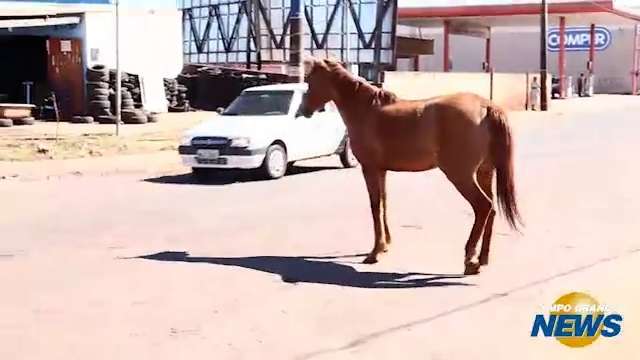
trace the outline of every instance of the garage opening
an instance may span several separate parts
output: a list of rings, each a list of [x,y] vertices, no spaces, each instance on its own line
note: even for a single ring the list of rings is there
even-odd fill
[[[33,36],[0,36],[0,47],[3,51],[0,57],[0,103],[25,103],[40,104],[50,92],[47,76],[47,37]],[[27,86],[31,87],[27,91]]]
[[[2,52],[0,59],[0,103],[31,104],[37,106],[34,115],[39,116],[38,108],[46,104],[45,100],[54,93],[59,114],[62,119],[69,119],[76,114],[84,113],[84,73],[82,53],[82,40],[77,38],[60,38],[48,36],[25,34],[17,35],[0,35],[0,48]],[[53,119],[57,115],[52,111],[47,111],[43,119]]]

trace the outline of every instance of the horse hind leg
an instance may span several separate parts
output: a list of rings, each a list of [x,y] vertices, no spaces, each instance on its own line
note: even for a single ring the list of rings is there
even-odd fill
[[[465,247],[465,275],[474,275],[479,273],[480,263],[472,261],[476,254],[477,244],[483,232],[493,205],[487,195],[483,192],[475,178],[474,172],[464,175],[453,175],[445,172],[449,179],[460,193],[469,203],[472,207],[475,215],[475,220]]]
[[[480,254],[479,259],[480,266],[486,266],[489,262],[489,257],[494,221],[496,213],[495,209],[492,206],[486,223],[484,229]],[[493,187],[493,181],[495,170],[495,168],[491,162],[486,162],[482,164],[477,173],[477,179],[480,187],[490,200],[493,206],[494,199],[492,185]]]

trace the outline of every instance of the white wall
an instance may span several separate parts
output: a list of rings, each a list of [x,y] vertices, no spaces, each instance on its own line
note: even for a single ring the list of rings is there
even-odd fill
[[[399,0],[399,6],[407,8],[418,7],[444,7],[467,6],[498,5],[540,4],[540,1],[536,0],[430,0],[428,3],[423,0]],[[586,0],[548,0],[548,4],[581,2],[588,3],[592,1]],[[637,6],[637,0],[616,0],[613,2],[622,6],[634,4]]]
[[[174,10],[155,10],[151,11],[129,10],[122,10],[120,24],[120,64],[123,71],[141,75],[144,81],[145,95],[145,108],[151,111],[166,112],[167,106],[164,91],[163,78],[173,78],[181,72],[183,66],[182,45],[182,17],[181,12]],[[116,62],[115,47],[115,18],[111,12],[91,12],[85,14],[86,37],[85,42],[85,58],[90,66],[97,64],[104,64],[111,68],[115,68]],[[92,58],[92,49],[98,49],[98,58]]]
[[[631,91],[631,78],[630,73],[632,69],[634,32],[632,27],[616,25],[603,25],[612,32],[612,43],[608,48],[602,51],[596,51],[595,62],[596,83],[594,91],[600,93],[625,93]],[[534,28],[493,29],[491,49],[492,65],[496,72],[539,72],[539,31]],[[452,35],[450,39],[453,70],[461,72],[480,71],[484,60],[485,44],[483,39],[462,36]],[[427,35],[434,40],[434,55],[420,56],[420,71],[443,71],[443,37],[441,31],[431,30]],[[588,58],[588,51],[566,52],[566,73],[576,79],[581,72],[586,72],[586,66]],[[558,74],[558,52],[548,52],[548,69],[553,74]],[[409,70],[400,66],[398,70]],[[404,62],[401,66],[409,66]]]

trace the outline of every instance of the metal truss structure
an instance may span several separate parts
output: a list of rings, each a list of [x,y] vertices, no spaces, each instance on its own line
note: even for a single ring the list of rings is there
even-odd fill
[[[183,11],[183,50],[185,63],[242,65],[247,68],[261,68],[265,65],[285,64],[289,58],[291,19],[291,0],[233,0],[224,2],[219,0],[181,0],[180,6]],[[395,67],[395,61],[397,0],[306,0],[304,8],[305,32],[302,41],[306,53],[336,58],[346,63],[359,65],[360,75],[375,81],[380,71]]]

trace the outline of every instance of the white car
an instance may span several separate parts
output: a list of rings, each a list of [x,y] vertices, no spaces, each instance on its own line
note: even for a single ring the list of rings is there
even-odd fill
[[[330,103],[309,118],[302,116],[300,112],[300,106],[307,88],[306,83],[296,83],[255,87],[246,89],[219,115],[187,131],[180,144],[179,152],[185,165],[191,167],[195,176],[200,178],[212,169],[260,169],[267,178],[274,179],[284,176],[289,165],[296,161],[338,154],[344,167],[356,167],[358,162],[351,151],[344,123],[334,104]]]

